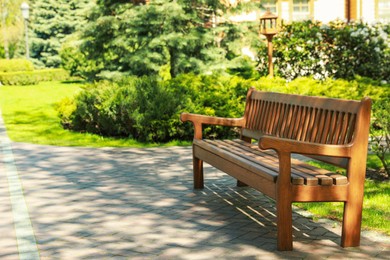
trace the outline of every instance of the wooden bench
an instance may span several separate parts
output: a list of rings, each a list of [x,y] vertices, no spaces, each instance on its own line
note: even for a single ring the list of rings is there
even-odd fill
[[[245,112],[243,118],[224,118],[185,113],[181,114],[181,121],[191,121],[194,126],[193,155],[194,188],[198,189],[204,187],[203,162],[206,162],[236,178],[239,184],[248,185],[252,187],[275,200],[277,213],[277,250],[292,250],[292,202],[344,202],[341,246],[346,247],[359,246],[360,240],[362,209],[370,119],[371,101],[368,97],[357,101],[295,95],[258,91],[252,88],[247,93]],[[237,140],[202,140],[202,125],[220,125],[240,128],[241,138]],[[302,154],[346,169],[346,176],[326,171],[291,158],[291,154]]]

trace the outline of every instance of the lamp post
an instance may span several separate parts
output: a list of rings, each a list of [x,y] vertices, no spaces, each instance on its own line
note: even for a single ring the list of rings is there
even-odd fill
[[[8,15],[7,4],[8,6],[7,0],[3,0],[2,3],[2,11],[3,9],[2,15],[2,19],[1,24],[3,33],[4,45],[5,58],[7,59],[11,58],[9,56],[9,52],[8,39],[7,35],[6,20]]]
[[[29,11],[29,5],[25,2],[24,1],[21,5],[21,9],[22,15],[24,19],[25,29],[25,38],[26,58],[29,59],[29,51],[28,34],[28,29]]]
[[[267,10],[260,18],[260,33],[266,36],[268,44],[268,62],[269,76],[272,77],[274,76],[273,68],[273,64],[272,60],[273,56],[273,51],[272,40],[274,35],[277,34],[277,20],[278,16],[272,13],[271,13],[269,9],[267,9]]]

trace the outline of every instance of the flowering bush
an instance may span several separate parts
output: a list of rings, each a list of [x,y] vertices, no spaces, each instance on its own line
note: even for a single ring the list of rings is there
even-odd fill
[[[283,26],[280,32],[274,39],[274,57],[275,71],[277,75],[290,80],[302,76],[312,76],[317,79],[324,79],[329,77],[351,79],[358,75],[386,81],[390,81],[390,24],[382,24],[348,23],[336,21],[326,25],[316,21],[302,21],[289,24]],[[259,67],[262,73],[265,74],[266,66],[263,59],[259,58],[260,63]],[[259,57],[266,57],[266,50],[264,46],[260,51]]]

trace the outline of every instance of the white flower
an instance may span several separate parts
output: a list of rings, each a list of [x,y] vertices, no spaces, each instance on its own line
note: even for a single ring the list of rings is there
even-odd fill
[[[329,29],[329,26],[327,24],[323,24],[319,27],[322,29]]]

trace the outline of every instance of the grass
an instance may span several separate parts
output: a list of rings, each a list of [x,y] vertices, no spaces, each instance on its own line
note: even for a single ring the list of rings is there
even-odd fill
[[[365,189],[363,207],[362,227],[363,229],[380,231],[390,236],[390,181],[377,181],[369,179],[366,179],[365,184]],[[315,219],[318,218],[327,218],[339,221],[342,221],[343,203],[337,202],[328,202],[326,203],[295,203],[295,205],[312,213]],[[374,154],[369,154],[367,164],[369,168],[379,169],[381,166],[380,162]],[[310,162],[311,164],[336,172],[344,172],[336,167],[316,162]]]
[[[16,142],[23,142],[47,145],[70,146],[103,147],[141,147],[164,146],[159,144],[150,144],[140,143],[130,139],[123,139],[107,138],[92,134],[84,133],[77,133],[65,130],[61,127],[60,122],[54,107],[62,98],[74,95],[82,88],[82,84],[76,83],[46,82],[39,85],[18,87],[12,86],[0,86],[0,106],[9,137]],[[378,230],[390,235],[390,181],[382,182],[367,180],[365,184],[365,192],[362,228]],[[300,203],[296,205],[309,211],[317,218],[324,217],[338,220],[342,219],[343,203]],[[373,155],[369,155],[368,167],[377,169],[380,168],[380,161]],[[189,145],[189,143],[173,142],[163,145],[165,146],[180,145]],[[331,168],[332,171],[338,171],[338,168]]]
[[[46,145],[71,146],[100,147],[152,147],[161,146],[188,145],[188,142],[175,141],[165,144],[148,144],[138,142],[132,139],[122,138],[112,138],[104,137],[94,134],[73,132],[63,129],[61,125],[55,109],[55,104],[65,97],[70,97],[77,94],[82,89],[82,83],[43,82],[37,85],[25,86],[0,86],[0,107],[7,131],[8,136],[15,142],[22,142]]]

